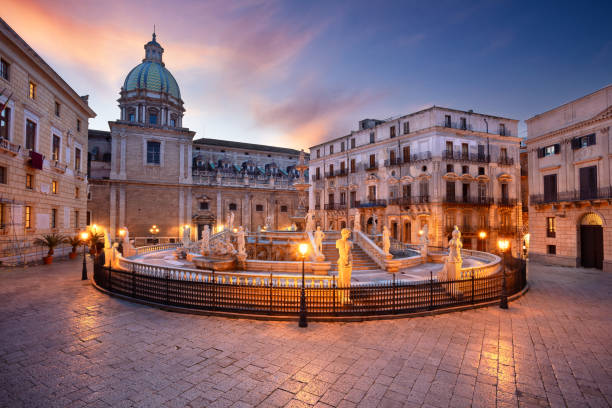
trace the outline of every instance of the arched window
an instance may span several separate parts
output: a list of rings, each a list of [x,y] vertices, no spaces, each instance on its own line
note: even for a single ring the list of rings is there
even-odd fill
[[[149,119],[148,123],[154,125],[158,124],[158,110],[156,109],[149,109],[148,113],[149,115]]]

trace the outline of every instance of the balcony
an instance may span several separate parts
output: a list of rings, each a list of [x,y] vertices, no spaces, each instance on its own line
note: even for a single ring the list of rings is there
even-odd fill
[[[79,170],[75,170],[75,176],[79,179],[84,180],[86,175],[85,173]]]
[[[612,199],[612,187],[606,187],[598,189],[586,189],[562,192],[556,194],[544,195],[545,194],[530,195],[530,204],[533,205],[553,203],[564,202],[571,202],[584,201],[601,200]]]
[[[365,164],[365,169],[366,171],[370,171],[377,170],[378,168],[378,163],[369,163]]]
[[[13,156],[16,156],[19,152],[21,148],[21,146],[10,142],[9,140],[2,138],[0,138],[0,150],[1,150]]]
[[[337,175],[333,172],[325,172],[324,176],[326,178],[324,179],[329,179],[337,177],[335,176]]]
[[[502,226],[498,226],[495,230],[497,231],[498,235],[513,235],[517,233],[517,229],[515,226],[507,225],[500,225]]]
[[[479,229],[471,225],[457,225],[457,226],[459,230],[462,234],[471,234],[475,233],[480,230]],[[454,229],[454,225],[446,225],[445,228],[446,233],[451,233]]]
[[[472,162],[477,163],[490,163],[490,157],[489,155],[473,153],[462,152],[458,151],[444,150],[442,153],[442,158],[448,161]]]
[[[429,195],[424,196],[399,197],[393,198],[388,200],[388,205],[392,205],[407,206],[420,204],[429,203]]]
[[[335,173],[336,177],[346,177],[348,174],[348,170],[346,169],[338,169],[340,170],[336,170]]]
[[[355,207],[359,208],[380,207],[386,207],[387,205],[387,200],[383,199],[371,199],[373,200],[362,201],[358,201],[360,200],[355,201]]]
[[[321,209],[321,205],[319,204],[315,204],[315,210],[319,210]]]
[[[512,199],[505,197],[503,197],[496,200],[496,204],[501,207],[512,207],[517,205],[518,200],[516,199]]]
[[[347,204],[345,203],[328,203],[324,205],[324,209],[327,210],[346,210],[347,208]]]
[[[444,203],[453,204],[459,204],[479,206],[486,206],[490,205],[494,202],[492,197],[474,197],[470,196],[466,197],[448,196],[445,196],[443,200]]]
[[[393,159],[389,159],[385,160],[384,165],[386,167],[396,166],[402,164],[402,162],[401,158],[395,158]]]
[[[51,161],[50,166],[52,169],[56,171],[61,173],[65,173],[66,169],[67,169],[67,165],[63,164],[62,165],[59,161],[55,160],[56,161]]]
[[[514,164],[514,158],[501,156],[503,157],[500,157],[497,162],[499,166],[513,166]]]
[[[417,162],[431,160],[432,156],[431,152],[429,151],[425,151],[427,152],[424,152],[413,154],[408,158],[404,157],[404,163],[415,162]]]

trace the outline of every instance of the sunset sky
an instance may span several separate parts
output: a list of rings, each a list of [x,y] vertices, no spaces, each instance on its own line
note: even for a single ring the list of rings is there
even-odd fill
[[[184,125],[197,132],[196,136],[305,148],[328,138],[341,136],[356,128],[358,120],[367,117],[382,119],[414,111],[434,104],[523,120],[612,83],[612,2],[518,2],[485,0],[480,2],[448,1],[380,2],[366,1],[166,1],[3,0],[2,17],[80,94],[90,94],[90,104],[99,116],[90,122],[90,128],[108,130],[107,121],[118,119],[117,94],[128,72],[144,58],[143,45],[150,40],[154,23],[157,28],[157,39],[165,49],[164,61],[177,80],[186,106]]]

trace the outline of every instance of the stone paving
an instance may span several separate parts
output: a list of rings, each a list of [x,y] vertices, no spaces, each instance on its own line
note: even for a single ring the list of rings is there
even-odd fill
[[[612,275],[600,271],[530,265],[530,291],[504,311],[494,307],[428,317],[356,323],[311,323],[307,329],[299,329],[296,322],[271,322],[176,314],[116,299],[98,292],[88,282],[80,281],[79,261],[56,261],[55,265],[0,270],[0,406],[13,407],[109,407],[216,407],[283,406],[480,407],[507,406],[600,407],[612,405]]]

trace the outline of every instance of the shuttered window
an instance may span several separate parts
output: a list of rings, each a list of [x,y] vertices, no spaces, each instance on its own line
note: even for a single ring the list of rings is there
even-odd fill
[[[557,174],[551,175],[545,175],[543,179],[544,183],[544,197],[546,202],[552,202],[557,200]]]

